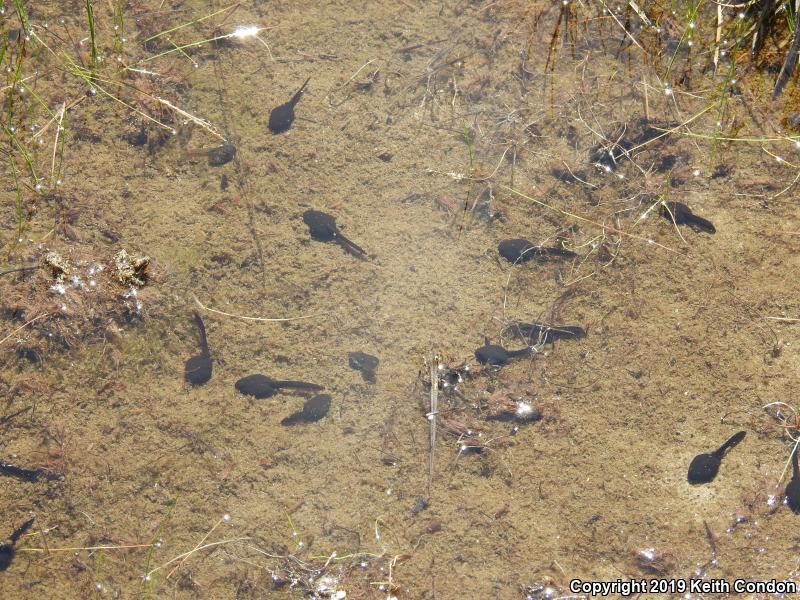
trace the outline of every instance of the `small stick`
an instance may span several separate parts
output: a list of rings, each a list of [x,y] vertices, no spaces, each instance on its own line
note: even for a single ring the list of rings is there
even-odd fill
[[[430,369],[430,411],[427,417],[430,424],[429,472],[428,483],[428,495],[429,501],[431,496],[431,490],[434,473],[434,461],[436,438],[436,417],[438,409],[438,391],[439,363],[438,358],[435,353],[432,357]]]
[[[0,339],[0,345],[1,345],[10,338],[17,332],[30,325],[36,321],[49,315],[49,313],[45,313],[35,317],[27,322],[20,326],[15,329],[5,337],[2,339]]]
[[[715,540],[708,523],[704,520],[703,522],[708,541],[711,549],[712,558],[709,564],[716,564],[717,560],[717,549]]]
[[[181,567],[192,554],[202,547],[206,540],[216,529],[219,525],[228,520],[226,515],[219,519],[219,520],[205,535],[196,545],[192,551],[185,553],[183,558],[169,573],[165,579],[169,579],[175,571]]]
[[[631,7],[648,27],[652,27],[652,23],[645,13],[640,9],[636,2],[629,0],[629,4]]]
[[[210,122],[195,116],[185,111],[163,98],[152,96],[155,100],[175,111],[180,115],[188,119],[197,125],[201,127],[224,142],[228,141],[219,133],[216,130]]]
[[[40,523],[39,524],[37,520],[37,525],[42,536],[42,540],[46,554],[50,554],[50,549],[46,539],[46,535]]]
[[[585,217],[557,208],[503,184],[498,184],[501,189],[553,211],[595,226],[604,231],[608,231],[640,241],[663,249],[676,254],[682,254],[674,249],[659,243],[652,239],[630,233],[611,226],[602,224]]]
[[[614,20],[620,27],[627,36],[632,42],[634,44],[642,50],[644,51],[644,49],[619,20],[616,16],[613,10],[607,6],[605,1],[601,0],[601,3],[611,16]]]
[[[39,268],[39,265],[35,265],[33,266],[32,266],[16,268],[0,272],[0,276],[17,272],[21,272],[31,270],[35,270]]]
[[[715,71],[716,72],[718,66],[720,50],[721,35],[722,29],[723,16],[722,11],[722,5],[718,3],[717,8],[717,22],[715,44],[715,48],[713,60]]]
[[[328,313],[323,313],[286,318],[270,318],[247,316],[234,314],[211,308],[202,304],[196,296],[192,295],[193,298],[196,303],[202,310],[230,317],[249,321],[266,322],[283,322],[307,319],[327,314]]]
[[[176,561],[180,560],[184,560],[196,552],[202,550],[209,548],[237,542],[248,541],[252,538],[246,537],[238,537],[240,538],[235,538],[213,542],[197,547],[190,551],[188,551],[175,557],[163,565],[157,567],[146,574],[149,576]],[[151,545],[147,544],[141,546],[146,547]]]
[[[53,179],[55,172],[57,151],[60,134],[63,128],[63,122],[66,112],[66,102],[62,102],[61,106],[54,117],[58,119],[58,125],[56,128],[52,157],[51,168],[51,180]]]
[[[798,451],[798,446],[800,446],[800,439],[797,439],[793,447],[788,459],[785,463],[784,468],[779,479],[779,483],[782,482],[791,464],[794,453]],[[795,439],[790,436],[791,439]]]
[[[110,550],[121,549],[125,549],[144,548],[151,547],[151,544],[135,544],[133,545],[106,545],[100,546],[78,547],[54,548],[19,548],[15,550],[18,552],[34,552],[45,553],[63,551],[71,552],[82,551]]]

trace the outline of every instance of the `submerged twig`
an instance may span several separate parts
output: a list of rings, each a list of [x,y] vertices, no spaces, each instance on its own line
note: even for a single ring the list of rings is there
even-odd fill
[[[215,309],[202,304],[196,296],[192,295],[193,298],[196,304],[203,310],[217,314],[249,321],[264,322],[283,322],[307,319],[325,315],[326,313],[321,313],[309,315],[305,315],[296,317],[280,318],[271,318],[248,316],[230,313]]]
[[[427,416],[430,426],[429,468],[428,487],[428,497],[430,498],[431,494],[431,490],[434,473],[434,457],[436,440],[437,426],[436,417],[438,409],[438,383],[439,363],[438,356],[434,354],[431,361],[430,368],[430,397],[429,412]]]
[[[49,313],[44,313],[37,316],[28,321],[22,325],[18,327],[12,331],[5,337],[0,340],[0,346],[6,341],[11,338],[14,334],[35,322],[36,321],[42,318],[49,316]]]
[[[166,99],[154,96],[153,98],[157,101],[173,110],[179,114],[207,131],[224,142],[227,142],[226,138],[216,131],[216,130],[210,122],[195,116],[174,105]]]

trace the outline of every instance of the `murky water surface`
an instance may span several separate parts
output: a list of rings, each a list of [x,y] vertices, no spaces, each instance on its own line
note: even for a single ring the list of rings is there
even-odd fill
[[[3,467],[1,539],[35,517],[16,542],[10,567],[0,577],[3,598],[543,598],[569,594],[569,580],[677,578],[796,580],[797,517],[781,502],[796,423],[798,280],[797,151],[786,122],[797,99],[793,82],[778,102],[768,99],[775,73],[741,72],[725,49],[714,57],[716,23],[651,9],[663,19],[648,26],[633,10],[578,2],[210,3],[197,1],[125,5],[123,43],[114,33],[113,3],[94,3],[100,77],[91,79],[91,47],[84,3],[30,5],[24,92],[11,94],[16,135],[6,134],[2,212],[3,270],[35,265],[34,269],[0,276],[1,461],[39,475]],[[727,453],[713,482],[690,486],[686,472],[694,455],[712,452],[739,430],[747,437]],[[477,363],[474,351],[487,343],[532,351],[497,368]],[[530,251],[512,265],[497,250],[504,239],[528,239]],[[254,388],[236,382],[253,374],[308,384]],[[519,322],[579,327],[560,339],[541,327],[520,336]],[[270,111],[292,99],[309,79],[289,114],[270,132]],[[678,216],[680,202],[704,220],[673,225],[663,202]],[[6,5],[5,33],[20,26],[13,6]],[[336,228],[309,217],[311,209],[334,216]],[[44,184],[36,195],[25,156]],[[442,389],[431,394],[431,368]]]

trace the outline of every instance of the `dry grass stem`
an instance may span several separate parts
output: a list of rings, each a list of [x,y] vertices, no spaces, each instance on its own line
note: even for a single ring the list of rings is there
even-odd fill
[[[37,316],[28,321],[15,329],[2,339],[0,339],[0,346],[6,341],[12,337],[19,331],[30,325],[40,319],[49,316],[49,313],[44,313]]]
[[[235,314],[226,312],[209,307],[200,302],[198,298],[193,295],[193,298],[196,304],[203,310],[213,313],[233,318],[236,318],[248,321],[263,322],[284,322],[308,319],[326,315],[328,313],[321,313],[309,315],[305,315],[296,317],[280,318],[271,318],[248,316]]]
[[[213,126],[210,122],[195,116],[176,106],[164,98],[154,97],[154,99],[176,112],[180,115],[188,119],[195,124],[201,127],[224,142],[228,141],[213,127]]]

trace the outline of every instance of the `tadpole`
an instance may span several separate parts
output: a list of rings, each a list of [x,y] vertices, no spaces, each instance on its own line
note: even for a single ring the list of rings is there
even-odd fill
[[[569,340],[580,339],[586,337],[586,332],[581,326],[571,326],[565,325],[551,326],[541,323],[534,323],[512,322],[506,327],[506,331],[514,335],[530,344],[551,344],[560,339]]]
[[[206,331],[203,320],[199,313],[195,310],[194,315],[194,319],[199,331],[199,341],[200,353],[187,360],[185,364],[185,380],[193,386],[203,385],[209,381],[212,375],[212,361],[207,341]]]
[[[574,258],[578,255],[571,251],[558,246],[552,247],[536,246],[526,239],[509,239],[501,241],[498,245],[498,251],[500,255],[510,263],[523,263],[532,260],[539,262],[544,262],[551,259],[568,258]]]
[[[281,420],[281,424],[285,426],[291,425],[302,422],[309,423],[316,422],[322,419],[328,414],[331,403],[331,397],[326,394],[321,394],[308,399],[305,403],[302,410],[295,413]]]
[[[512,358],[528,356],[531,354],[531,348],[527,347],[519,350],[510,351],[499,345],[491,344],[487,344],[475,350],[475,358],[482,364],[492,366],[505,366]]]
[[[739,444],[744,438],[746,434],[745,430],[735,434],[716,450],[710,453],[702,453],[694,457],[690,464],[688,471],[687,479],[690,484],[699,484],[711,482],[717,475],[723,458],[727,451]]]
[[[301,391],[321,391],[324,387],[314,384],[300,381],[286,380],[274,380],[262,374],[254,374],[239,379],[235,384],[235,388],[242,394],[253,396],[257,399],[261,399],[270,397],[276,394],[283,388],[293,389]]]
[[[8,569],[15,555],[16,549],[16,543],[22,535],[24,535],[32,525],[35,519],[31,518],[13,531],[9,539],[8,540],[0,541],[0,571],[4,571]]]
[[[30,483],[34,483],[42,479],[50,481],[61,479],[61,475],[52,472],[42,468],[30,469],[19,467],[6,463],[0,463],[0,474],[12,477]]]
[[[222,145],[211,149],[207,151],[208,160],[209,166],[221,166],[227,164],[235,157],[236,151],[236,147],[230,143],[226,143]]]
[[[366,251],[350,240],[343,235],[337,226],[335,218],[331,215],[320,211],[310,209],[303,213],[303,220],[308,227],[312,239],[322,242],[333,242],[337,243],[347,252],[357,257],[362,258],[366,257]]]
[[[351,368],[360,372],[363,380],[368,383],[376,383],[376,370],[379,364],[379,358],[360,351],[348,353],[348,363]]]
[[[785,491],[785,496],[786,502],[790,509],[796,514],[800,514],[800,469],[798,466],[797,445],[794,446],[791,459],[792,461],[793,476],[787,485]]]
[[[295,117],[294,112],[294,108],[301,98],[310,80],[310,76],[289,101],[276,107],[271,111],[268,124],[269,130],[274,134],[282,133],[288,130],[291,126]]]
[[[694,214],[688,206],[680,202],[670,201],[661,207],[661,215],[668,220],[672,221],[677,225],[687,225],[696,231],[702,231],[713,235],[716,231],[715,227],[709,220]]]

